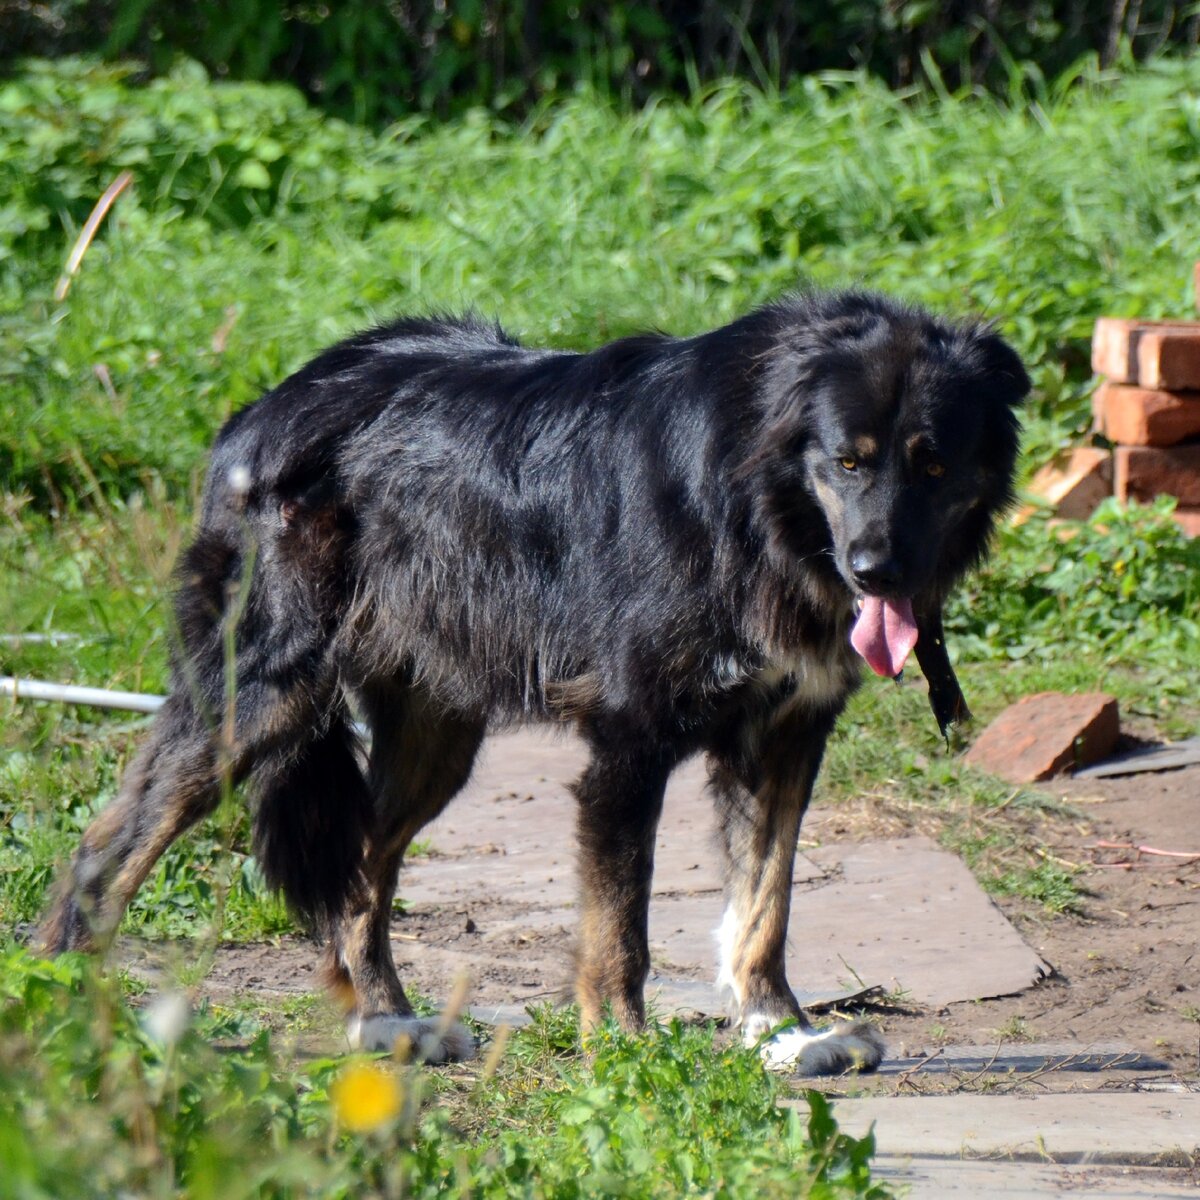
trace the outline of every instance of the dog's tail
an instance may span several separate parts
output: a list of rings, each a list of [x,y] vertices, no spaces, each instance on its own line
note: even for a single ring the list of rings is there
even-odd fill
[[[313,928],[324,931],[334,917],[364,896],[363,855],[373,816],[368,785],[359,762],[359,748],[341,692],[331,646],[333,618],[327,577],[335,571],[333,537],[320,538],[318,552],[304,543],[309,531],[298,528],[289,547],[272,546],[266,523],[251,512],[239,520],[210,520],[184,557],[176,606],[179,640],[176,677],[214,732],[227,723],[232,698],[237,778],[247,778],[254,804],[253,848],[267,883],[282,892],[290,907]],[[232,662],[228,638],[231,622],[235,630]]]
[[[289,905],[314,929],[326,930],[337,914],[362,903],[367,892],[362,859],[374,814],[368,789],[359,761],[356,735],[343,714],[300,749],[272,756],[252,773],[251,787],[255,798],[253,850],[268,884],[282,892]]]

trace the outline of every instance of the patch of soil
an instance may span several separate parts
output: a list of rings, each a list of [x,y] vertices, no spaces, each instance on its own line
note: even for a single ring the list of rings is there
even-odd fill
[[[471,984],[472,1007],[484,1015],[489,1007],[569,999],[571,925],[545,921],[546,915],[525,905],[499,901],[472,904],[469,910],[446,905],[395,913],[392,922],[392,950],[401,977],[413,997],[443,999],[452,992],[465,957],[472,963]],[[205,996],[225,1004],[248,995],[285,998],[306,995],[320,989],[320,947],[315,941],[301,936],[283,936],[271,942],[221,944],[199,990]],[[167,979],[186,979],[195,953],[191,943],[144,942],[128,937],[119,946],[119,958],[134,974],[157,986]]]

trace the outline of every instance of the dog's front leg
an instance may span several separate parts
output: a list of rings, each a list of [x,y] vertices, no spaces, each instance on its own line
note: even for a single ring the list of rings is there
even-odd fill
[[[760,1044],[767,1065],[808,1075],[835,1074],[849,1069],[872,1070],[882,1058],[883,1044],[873,1028],[854,1022],[818,1032],[803,1014],[786,977],[785,955],[797,839],[833,718],[794,714],[766,730],[744,729],[736,752],[710,756],[710,781],[716,799],[725,873],[726,910],[717,934],[720,957],[719,985],[731,990],[745,1043]],[[776,1027],[793,1020],[795,1024],[762,1041]]]
[[[579,870],[581,890],[581,916],[576,985],[584,1032],[603,1021],[605,1003],[611,1005],[613,1015],[626,1030],[641,1029],[645,1019],[643,990],[649,971],[648,919],[655,837],[670,765],[658,754],[603,747],[594,741],[592,762],[574,788],[578,801]]]

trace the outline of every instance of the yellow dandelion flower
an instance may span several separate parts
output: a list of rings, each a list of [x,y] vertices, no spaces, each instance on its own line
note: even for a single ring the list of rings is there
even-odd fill
[[[331,1097],[338,1122],[343,1128],[356,1132],[371,1132],[395,1118],[402,1106],[402,1090],[400,1082],[394,1074],[363,1064],[354,1064],[346,1068],[332,1085]]]

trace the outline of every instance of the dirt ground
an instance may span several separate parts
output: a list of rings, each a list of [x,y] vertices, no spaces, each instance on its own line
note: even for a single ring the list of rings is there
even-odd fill
[[[1049,978],[1014,995],[929,1009],[907,1004],[903,997],[874,1009],[894,1057],[922,1056],[946,1044],[994,1047],[1001,1041],[1018,1051],[1020,1042],[1123,1043],[1169,1063],[1173,1075],[1195,1082],[1200,1072],[1200,826],[1200,766],[1107,780],[1054,782],[1045,789],[1073,806],[1077,819],[1053,822],[1042,850],[1055,860],[1082,870],[1078,880],[1087,891],[1081,915],[1048,916],[1028,900],[1000,899],[1000,908],[1051,970]],[[480,1017],[502,1019],[526,1005],[568,998],[573,930],[572,910],[501,896],[513,894],[499,885],[492,900],[475,897],[467,904],[419,902],[393,919],[393,946],[402,977],[427,996],[446,997],[465,959],[472,964],[471,1010]],[[302,938],[285,938],[275,944],[222,947],[203,990],[223,1001],[248,994],[295,997],[315,990],[316,948]],[[805,826],[805,838],[826,844],[900,835],[894,818],[877,818],[866,804],[814,810]],[[1139,852],[1137,846],[1197,856],[1189,858]],[[1098,847],[1102,842],[1130,847]]]

